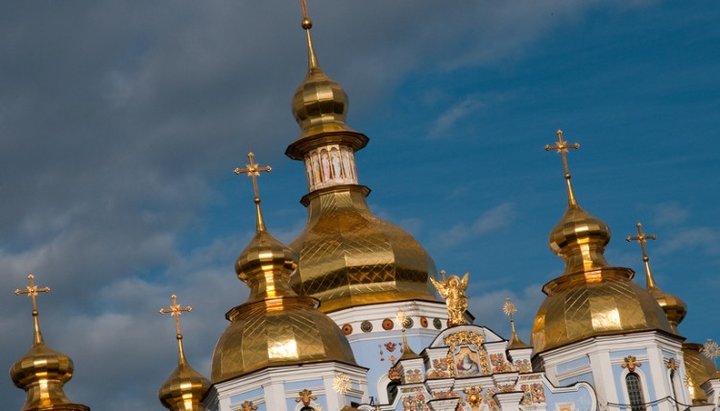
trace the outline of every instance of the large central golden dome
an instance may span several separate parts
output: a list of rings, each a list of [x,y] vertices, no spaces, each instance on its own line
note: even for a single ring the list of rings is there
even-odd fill
[[[398,227],[379,218],[370,212],[365,201],[366,189],[360,186],[343,186],[320,190],[310,194],[307,199],[309,216],[305,230],[290,246],[299,252],[299,272],[292,278],[294,288],[301,293],[312,295],[322,301],[321,310],[328,312],[358,305],[418,299],[436,301],[428,279],[437,273],[434,263],[428,254],[413,237]]]

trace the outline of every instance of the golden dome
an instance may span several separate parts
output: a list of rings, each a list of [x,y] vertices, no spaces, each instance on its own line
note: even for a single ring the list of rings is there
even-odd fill
[[[701,353],[702,345],[693,343],[683,343],[683,354],[685,367],[687,374],[687,385],[690,392],[693,404],[707,404],[708,398],[705,392],[701,387],[703,383],[717,375],[717,369],[711,360]]]
[[[290,246],[299,253],[299,270],[292,278],[293,288],[301,294],[310,295],[322,301],[321,311],[328,312],[359,305],[412,300],[436,301],[429,279],[436,275],[436,267],[431,257],[412,236],[400,228],[379,218],[370,212],[365,199],[367,188],[360,186],[337,186],[311,192],[305,199],[309,213],[307,225],[302,233]]]
[[[171,411],[205,411],[201,403],[210,386],[209,381],[203,376],[195,370],[185,361],[181,361],[162,386],[159,392],[159,398],[162,404]]]
[[[51,291],[46,287],[40,288],[35,285],[34,274],[29,274],[28,279],[28,286],[22,290],[18,289],[14,292],[19,295],[27,295],[31,298],[33,307],[34,335],[33,346],[24,356],[11,367],[10,376],[16,386],[26,391],[26,401],[22,410],[43,410],[90,411],[89,407],[81,404],[74,404],[66,396],[63,389],[64,384],[72,378],[74,368],[72,360],[66,355],[51,349],[45,345],[39,324],[39,314],[36,302],[37,294]]]
[[[310,297],[297,295],[288,284],[290,275],[295,269],[294,254],[266,231],[260,207],[260,199],[252,166],[246,171],[254,180],[257,225],[255,236],[241,254],[235,265],[238,277],[251,288],[247,302],[232,309],[226,314],[226,318],[231,322],[219,340],[214,350],[212,369],[212,383],[218,383],[269,367],[296,365],[308,363],[335,361],[355,365],[355,359],[347,339],[335,322],[317,309],[318,301]]]
[[[562,275],[544,285],[543,290],[547,297],[538,310],[533,325],[533,343],[536,354],[594,336],[653,330],[672,332],[667,318],[655,299],[648,291],[632,282],[634,272],[628,268],[608,266],[603,253],[611,237],[610,230],[606,224],[582,209],[575,198],[566,156],[569,148],[579,148],[578,144],[569,144],[563,140],[563,132],[558,130],[558,143],[546,146],[546,150],[556,150],[561,154],[568,197],[568,206],[562,218],[552,231],[549,240],[550,249],[564,260],[566,266]]]
[[[551,232],[549,239],[549,245],[552,251],[566,262],[566,274],[582,270],[591,270],[607,266],[603,253],[611,236],[609,227],[604,222],[588,213],[575,203],[569,205],[561,219]]]
[[[658,330],[671,332],[667,319],[651,294],[630,280],[634,274],[630,269],[618,267],[607,267],[597,270],[563,275],[545,285],[542,291],[548,295],[536,314],[533,326],[533,344],[536,353],[559,347],[597,335],[607,335],[639,331]]]
[[[176,329],[176,337],[178,348],[178,364],[162,386],[159,391],[159,398],[162,404],[171,411],[204,411],[205,407],[200,403],[210,387],[209,381],[198,372],[191,367],[187,361],[184,351],[183,342],[183,335],[180,326],[180,317],[183,312],[190,312],[192,307],[179,305],[176,300],[176,296],[172,294],[170,307],[162,308],[160,314],[169,314],[175,319]]]

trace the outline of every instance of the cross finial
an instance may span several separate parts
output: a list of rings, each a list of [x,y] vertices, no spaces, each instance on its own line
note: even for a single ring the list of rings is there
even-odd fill
[[[192,306],[182,306],[177,303],[177,297],[174,293],[171,297],[171,303],[169,307],[164,307],[159,310],[159,314],[169,314],[175,319],[176,333],[176,338],[178,342],[179,362],[184,364],[185,360],[185,356],[182,342],[183,336],[180,324],[180,317],[183,312],[188,312],[192,311]]]
[[[248,155],[249,161],[245,168],[238,167],[233,170],[236,175],[245,174],[249,176],[252,180],[254,193],[254,202],[256,206],[256,227],[257,231],[264,231],[266,230],[260,205],[261,201],[257,178],[260,174],[260,172],[269,172],[273,169],[269,166],[261,166],[255,163],[254,155],[251,151]]]
[[[656,288],[656,284],[652,275],[649,263],[649,258],[647,250],[647,240],[656,240],[656,235],[652,234],[646,234],[643,229],[642,225],[639,221],[636,225],[637,229],[637,235],[633,236],[628,235],[626,238],[627,242],[633,241],[637,241],[640,245],[642,253],[646,277],[647,289]]]
[[[580,145],[577,143],[569,143],[563,139],[563,131],[559,129],[556,133],[559,141],[553,145],[546,145],[544,150],[548,151],[555,150],[560,154],[562,160],[564,171],[564,175],[566,183],[568,195],[568,203],[572,206],[576,206],[577,202],[575,197],[573,188],[571,182],[571,176],[568,163],[567,156],[569,149],[579,149]]]
[[[23,289],[15,289],[15,295],[26,295],[31,299],[32,305],[32,312],[34,323],[34,340],[35,344],[41,344],[43,340],[39,325],[39,314],[37,306],[37,296],[41,293],[49,293],[51,290],[47,287],[38,287],[35,282],[35,278],[33,273],[29,273],[27,277],[28,285]]]
[[[516,329],[514,319],[514,314],[518,311],[516,306],[509,297],[506,297],[505,301],[503,305],[502,309],[504,313],[508,317],[510,321],[512,334],[515,335],[516,333]]]

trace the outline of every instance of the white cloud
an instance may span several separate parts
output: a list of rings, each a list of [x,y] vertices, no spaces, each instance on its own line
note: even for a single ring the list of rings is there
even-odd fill
[[[484,106],[483,102],[474,97],[466,97],[466,98],[450,107],[439,116],[433,123],[428,134],[432,138],[447,138],[451,137],[452,129],[462,120],[476,112]]]
[[[449,229],[436,235],[435,240],[438,245],[442,247],[450,247],[458,244],[465,240],[474,237],[482,236],[500,229],[510,224],[513,220],[515,216],[515,205],[512,203],[503,203],[485,211],[473,221],[469,223],[459,223],[454,225]]]

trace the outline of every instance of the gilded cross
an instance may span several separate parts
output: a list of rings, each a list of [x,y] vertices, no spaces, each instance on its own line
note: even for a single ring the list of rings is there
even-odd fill
[[[273,169],[269,166],[261,166],[255,163],[254,153],[250,152],[248,155],[249,161],[245,168],[238,167],[233,170],[236,175],[245,174],[249,176],[252,179],[254,195],[254,200],[256,207],[257,231],[264,231],[265,227],[260,206],[261,201],[259,192],[259,188],[257,178],[260,174],[260,172],[269,172]]]
[[[516,332],[514,320],[514,314],[518,311],[517,308],[510,298],[508,297],[503,305],[502,309],[505,315],[509,317],[511,325],[512,333],[515,334]]]
[[[192,311],[192,306],[182,306],[177,303],[177,297],[174,293],[171,297],[171,305],[168,307],[163,307],[158,311],[162,314],[170,314],[175,319],[176,329],[176,334],[179,339],[182,338],[182,333],[180,325],[180,317],[183,312],[188,312]]]
[[[51,290],[47,287],[43,287],[41,288],[36,285],[34,277],[34,274],[30,273],[27,277],[28,281],[28,284],[25,289],[16,289],[15,292],[16,295],[26,295],[32,300],[32,305],[34,316],[37,311],[37,303],[36,299],[39,293],[49,293]]]
[[[548,151],[555,150],[560,154],[563,163],[564,173],[568,194],[568,200],[570,205],[577,205],[577,203],[571,183],[571,176],[567,156],[569,149],[579,149],[580,145],[577,143],[569,143],[563,139],[563,131],[559,129],[556,133],[559,140],[553,145],[546,145],[544,150]]]
[[[648,288],[656,288],[656,285],[652,276],[650,269],[649,262],[649,258],[647,250],[647,240],[656,240],[656,235],[652,234],[646,234],[643,229],[642,225],[639,221],[636,225],[637,229],[637,235],[633,236],[628,235],[626,238],[627,242],[633,241],[637,241],[640,245],[641,248],[646,275],[647,285]]]
[[[50,287],[39,287],[36,285],[33,273],[29,273],[27,277],[28,281],[28,285],[23,289],[15,289],[15,295],[26,295],[31,299],[32,305],[32,312],[34,324],[34,338],[35,344],[41,344],[43,340],[39,324],[37,302],[37,296],[41,293],[50,293]]]

